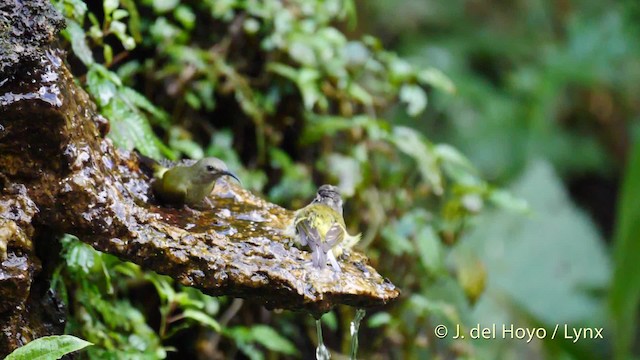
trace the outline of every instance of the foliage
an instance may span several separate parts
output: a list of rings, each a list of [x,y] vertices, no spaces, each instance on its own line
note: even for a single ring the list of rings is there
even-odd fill
[[[281,338],[268,327],[248,328],[253,337],[236,335],[237,327],[223,328],[214,317],[219,311],[222,301],[205,295],[193,288],[177,287],[170,278],[150,272],[145,273],[137,265],[119,260],[114,256],[98,252],[69,234],[61,239],[63,247],[62,254],[64,261],[56,271],[52,285],[70,307],[70,315],[66,330],[92,342],[95,346],[88,349],[87,353],[90,358],[102,359],[123,358],[139,358],[162,359],[172,349],[162,344],[184,329],[200,326],[221,333],[234,339],[242,351],[256,341],[274,351],[289,354],[295,353],[290,343]],[[147,323],[150,309],[145,305],[157,297],[160,318],[157,331]],[[130,294],[146,290],[145,300],[141,305]],[[270,343],[266,346],[263,338],[255,339],[265,333],[270,335]],[[155,291],[148,292],[150,283]]]
[[[578,326],[604,326],[610,341],[583,341],[573,345],[560,342],[544,341],[544,352],[534,346],[515,342],[482,344],[476,355],[490,358],[558,357],[583,358],[582,354],[592,352],[598,358],[611,357],[610,343],[615,343],[619,358],[629,357],[637,309],[638,290],[633,267],[640,259],[634,249],[637,237],[633,224],[637,182],[633,180],[635,152],[630,146],[638,119],[638,55],[638,7],[636,2],[579,0],[564,5],[550,1],[478,2],[456,1],[444,3],[409,0],[398,3],[385,0],[374,0],[363,7],[364,28],[384,35],[383,42],[393,43],[397,51],[411,63],[436,66],[446,73],[456,85],[456,96],[430,93],[430,105],[416,127],[433,139],[445,139],[468,156],[484,177],[512,187],[531,204],[530,216],[521,219],[499,212],[490,211],[474,220],[475,226],[460,239],[461,246],[453,251],[451,260],[488,272],[487,290],[465,322],[525,323],[549,327],[562,320]],[[617,176],[626,173],[613,234]],[[614,317],[607,319],[606,292],[609,286],[609,267],[614,269],[610,295]],[[613,266],[609,266],[608,249],[600,246],[611,238],[615,239]],[[402,124],[414,124],[399,109],[391,113]],[[473,266],[475,256],[486,266]],[[415,311],[404,308],[405,318]],[[591,217],[585,218],[581,212],[588,209]],[[574,209],[576,201],[584,209]]]
[[[133,89],[124,85],[119,77],[107,68],[113,61],[113,47],[106,41],[111,36],[116,36],[124,50],[133,50],[137,41],[127,32],[127,25],[122,20],[129,17],[129,28],[133,34],[139,36],[137,11],[133,1],[122,1],[126,8],[121,8],[118,0],[104,0],[103,7],[104,18],[101,24],[94,13],[88,12],[86,4],[80,0],[60,0],[53,2],[66,18],[67,27],[62,34],[69,40],[75,55],[88,69],[86,76],[86,88],[95,100],[102,114],[110,120],[111,126],[110,136],[119,147],[130,150],[136,148],[146,155],[158,158],[162,155],[175,159],[175,153],[165,146],[154,134],[147,119],[147,114],[166,124],[167,115]],[[95,61],[89,41],[101,50],[105,65]],[[83,27],[87,17],[91,25],[87,31]]]
[[[619,208],[619,221],[617,229],[614,253],[615,264],[614,275],[611,287],[611,305],[613,317],[613,329],[615,333],[615,348],[617,358],[622,359],[629,353],[633,337],[636,330],[633,319],[636,318],[637,310],[640,299],[640,279],[636,270],[639,259],[639,244],[637,240],[640,235],[640,225],[637,220],[640,215],[640,208],[638,204],[638,194],[637,185],[640,180],[640,144],[636,130],[633,147],[624,181]]]
[[[70,335],[62,335],[58,336],[49,336],[36,339],[15,350],[4,359],[6,360],[54,360],[59,359],[63,356],[92,345],[91,343]]]
[[[432,17],[410,9],[420,1],[407,0],[398,7],[395,2],[380,0],[385,12],[406,11],[410,16],[359,16],[365,27],[383,27],[378,33],[402,36],[397,47],[408,55],[402,58],[386,48],[383,41],[354,29],[356,4],[348,0],[292,0],[120,1],[104,0],[99,8],[91,8],[79,0],[56,0],[69,25],[64,34],[69,42],[74,73],[112,124],[111,140],[124,149],[137,148],[152,157],[219,156],[238,172],[247,188],[264,193],[270,200],[294,209],[304,205],[320,183],[338,183],[347,201],[345,213],[352,231],[363,230],[361,248],[371,259],[372,264],[404,291],[406,299],[371,315],[367,322],[372,336],[360,346],[365,358],[380,354],[401,358],[436,356],[453,352],[466,357],[484,353],[483,347],[469,341],[432,348],[432,326],[439,323],[468,324],[475,319],[473,305],[483,306],[484,287],[496,285],[487,275],[516,285],[532,284],[516,276],[522,253],[553,251],[576,245],[564,237],[551,245],[531,238],[542,224],[506,220],[504,213],[484,215],[490,204],[526,215],[527,203],[484,181],[482,176],[505,183],[518,179],[525,168],[535,191],[522,191],[543,212],[557,207],[537,203],[535,193],[558,186],[554,171],[531,172],[534,154],[548,159],[562,176],[580,171],[611,172],[610,150],[595,135],[604,124],[621,122],[605,110],[627,101],[638,85],[620,73],[638,74],[631,55],[635,53],[620,8],[612,7],[605,13],[594,10],[559,19],[563,36],[557,36],[545,16],[549,5],[512,5],[517,11],[497,12],[496,28],[477,32],[479,15],[470,16],[460,0],[443,7],[435,4]],[[193,344],[173,344],[180,332],[189,331],[197,324],[225,338],[218,346],[228,354],[239,351],[251,358],[263,358],[267,352],[303,357],[311,337],[298,330],[308,328],[307,320],[288,314],[259,317],[248,308],[229,325],[220,319],[233,304],[178,287],[165,277],[147,273],[73,242],[65,245],[66,265],[59,271],[73,309],[69,330],[97,344],[88,352],[93,357],[127,356],[143,348],[156,357],[164,357],[171,343],[182,351]],[[606,276],[607,266],[593,230],[575,211],[566,195],[558,189],[558,208],[567,212],[556,220],[558,228],[584,234],[588,257]],[[148,314],[136,304],[130,284],[151,282],[158,298],[159,324],[151,327]],[[338,309],[330,316],[334,336],[327,336],[331,350],[348,353],[348,345],[336,340],[348,337],[351,309]],[[528,300],[505,290],[512,312],[548,326],[539,308],[520,305]],[[584,301],[581,315],[599,305],[602,299],[579,290],[562,293],[563,305]],[[505,246],[508,270],[495,269],[488,254],[479,250],[489,246]],[[511,237],[488,225],[495,223],[520,229],[512,240],[496,244],[487,239]],[[442,29],[427,38],[410,26]],[[606,280],[592,275],[584,280],[598,290]],[[479,226],[495,231],[481,236],[469,230]],[[521,238],[532,248],[516,248]],[[547,257],[541,263],[568,259]],[[513,31],[498,31],[505,22]],[[567,280],[566,286],[584,286]]]

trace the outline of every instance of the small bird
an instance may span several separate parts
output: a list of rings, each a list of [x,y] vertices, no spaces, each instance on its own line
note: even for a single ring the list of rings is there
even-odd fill
[[[318,190],[315,198],[310,204],[295,213],[293,225],[300,242],[303,246],[308,245],[312,251],[312,262],[315,267],[324,268],[328,258],[335,272],[341,272],[340,267],[336,259],[347,249],[353,247],[360,239],[360,234],[353,236],[347,232],[343,216],[343,202],[337,187],[330,185],[322,185]]]
[[[225,163],[220,159],[213,157],[203,158],[190,165],[179,165],[169,168],[164,166],[155,160],[142,155],[138,154],[142,164],[149,168],[153,171],[154,182],[152,184],[152,189],[157,198],[162,202],[178,206],[186,205],[192,207],[200,203],[210,194],[219,178],[223,176],[230,176],[240,182],[237,176],[229,171]]]

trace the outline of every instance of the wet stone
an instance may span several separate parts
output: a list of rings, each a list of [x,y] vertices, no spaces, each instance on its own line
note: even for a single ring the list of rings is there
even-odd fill
[[[354,251],[339,259],[343,272],[335,273],[328,268],[320,271],[312,266],[310,252],[297,247],[286,232],[294,213],[271,203],[233,183],[220,181],[203,206],[192,209],[168,207],[158,203],[150,188],[151,178],[141,169],[135,153],[116,149],[105,135],[109,128],[108,121],[97,113],[95,105],[73,79],[57,51],[42,50],[30,68],[0,81],[0,220],[0,309],[9,309],[6,315],[0,314],[0,324],[6,319],[13,326],[31,324],[32,319],[25,319],[20,312],[27,308],[39,262],[33,253],[32,239],[49,234],[71,233],[96,248],[175,279],[184,285],[195,287],[210,295],[226,295],[252,299],[270,308],[297,310],[320,314],[339,304],[363,307],[378,307],[398,297],[399,291],[368,264],[368,258]],[[0,328],[0,354],[19,343],[15,338],[2,338]],[[14,298],[4,297],[3,287],[18,293]],[[12,263],[22,256],[26,259],[16,267]]]

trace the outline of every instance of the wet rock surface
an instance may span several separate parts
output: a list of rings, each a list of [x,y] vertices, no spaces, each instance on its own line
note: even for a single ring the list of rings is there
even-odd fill
[[[399,291],[373,269],[362,254],[352,253],[340,260],[343,271],[335,274],[329,267],[321,271],[310,265],[310,252],[296,247],[285,231],[293,213],[254,195],[233,183],[219,182],[210,197],[211,204],[198,209],[164,207],[157,203],[150,189],[150,178],[141,168],[135,154],[115,149],[110,140],[104,137],[109,123],[95,111],[95,106],[86,93],[75,84],[62,59],[62,54],[45,46],[30,50],[38,56],[35,63],[19,62],[20,70],[4,73],[0,78],[0,355],[36,337],[62,331],[64,324],[63,315],[54,296],[47,291],[47,274],[40,274],[41,266],[33,248],[48,248],[47,242],[54,241],[56,234],[71,233],[98,249],[174,278],[182,284],[196,287],[210,295],[228,295],[252,299],[270,308],[302,310],[320,314],[340,303],[360,307],[379,306],[398,297]],[[1,0],[0,14],[5,14],[7,1]],[[9,61],[0,53],[0,65]],[[51,311],[29,311],[37,308]]]
[[[24,1],[14,0],[0,0],[0,74],[11,75],[19,69],[19,64],[34,63],[38,61],[41,47],[46,45],[53,41],[64,24],[63,17],[53,9],[49,1],[35,0]]]

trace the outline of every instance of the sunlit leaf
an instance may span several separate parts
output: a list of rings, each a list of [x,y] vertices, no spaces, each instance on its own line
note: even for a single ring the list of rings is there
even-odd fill
[[[397,126],[393,130],[388,139],[401,151],[413,158],[423,178],[431,184],[436,194],[442,194],[443,190],[443,180],[437,163],[437,159],[434,155],[430,144],[415,130],[407,127]]]
[[[69,36],[72,48],[75,55],[86,65],[90,65],[94,63],[93,55],[87,43],[87,42],[84,30],[77,22],[72,20],[68,20],[67,25],[66,32]]]
[[[444,73],[437,69],[433,68],[429,68],[418,72],[418,79],[425,85],[431,85],[441,90],[445,91],[449,93],[455,93],[456,89],[453,83]]]
[[[427,105],[427,98],[426,94],[422,88],[416,85],[403,85],[400,90],[399,95],[400,100],[407,104],[407,113],[411,116],[416,116],[423,112]]]
[[[59,359],[63,356],[82,349],[93,344],[79,338],[69,335],[61,335],[57,336],[49,336],[36,339],[21,347],[15,350],[4,359],[6,360],[54,360]]]

